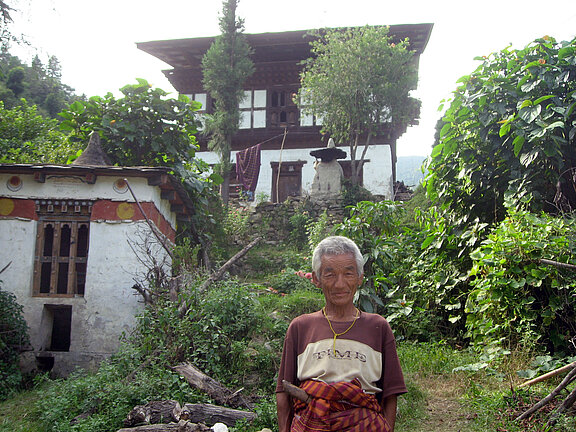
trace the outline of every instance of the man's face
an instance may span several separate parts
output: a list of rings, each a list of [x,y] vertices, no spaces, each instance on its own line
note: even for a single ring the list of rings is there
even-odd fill
[[[341,307],[353,303],[353,299],[356,292],[362,281],[363,275],[358,275],[357,266],[353,254],[342,254],[340,255],[324,255],[321,259],[321,265],[319,273],[313,272],[313,282],[317,287],[321,288],[325,297],[327,305],[337,306]]]

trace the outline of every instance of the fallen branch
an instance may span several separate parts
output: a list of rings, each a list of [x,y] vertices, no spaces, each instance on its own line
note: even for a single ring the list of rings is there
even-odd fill
[[[520,384],[518,388],[529,386],[536,383],[541,382],[553,377],[570,370],[576,367],[576,362],[571,363],[560,368],[556,369],[538,377]]]
[[[564,401],[551,416],[546,426],[549,427],[554,426],[557,421],[559,416],[573,405],[576,400],[576,387]]]
[[[245,411],[234,409],[208,404],[185,404],[182,409],[180,416],[181,420],[186,420],[197,423],[200,422],[212,425],[218,423],[223,423],[229,426],[234,426],[237,421],[244,419],[252,421],[258,416],[253,412]]]
[[[235,408],[243,407],[248,409],[252,409],[253,405],[250,401],[240,394],[240,391],[234,392],[219,382],[205,374],[190,363],[183,363],[183,364],[171,368],[181,375],[193,386],[206,393],[219,404],[231,406]]]
[[[163,424],[158,424],[138,426],[133,428],[122,428],[116,432],[207,432],[212,430],[207,425],[193,423],[183,420],[182,420],[177,423]]]
[[[174,259],[172,248],[167,245],[162,233],[160,233],[158,229],[152,222],[148,217],[145,212],[136,196],[131,187],[130,184],[126,178],[123,179],[126,184],[138,208],[145,219],[151,230],[154,235],[170,257],[172,259]]]
[[[201,293],[207,289],[212,283],[217,281],[221,279],[225,273],[234,263],[240,259],[262,239],[262,237],[257,237],[240,251],[231,258],[216,272],[211,275],[203,284],[199,289],[199,293]],[[183,301],[180,306],[178,310],[180,318],[184,317],[189,310],[189,306],[187,301]]]
[[[517,421],[523,420],[541,408],[546,405],[574,380],[576,376],[576,367],[573,366],[573,368],[567,375],[561,383],[549,394],[522,414],[515,419]]]
[[[539,263],[550,265],[561,268],[573,270],[576,270],[576,265],[565,263],[555,261],[546,259],[539,259]]]

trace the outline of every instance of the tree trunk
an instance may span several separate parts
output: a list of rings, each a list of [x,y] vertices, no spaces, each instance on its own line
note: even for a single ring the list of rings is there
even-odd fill
[[[230,172],[226,170],[225,169],[222,173],[223,181],[221,185],[220,186],[221,197],[224,205],[227,206],[229,202],[229,194],[230,176]]]
[[[140,424],[153,424],[177,422],[181,419],[181,406],[176,400],[163,400],[161,401],[153,401],[141,406],[135,406],[124,421],[124,426],[134,426]]]
[[[204,424],[198,424],[192,423],[184,420],[177,423],[165,424],[159,424],[138,426],[133,428],[122,428],[116,432],[208,432],[212,430]]]
[[[219,404],[232,406],[236,408],[241,407],[252,409],[253,405],[247,398],[243,397],[240,393],[242,389],[235,392],[229,389],[219,382],[206,375],[190,363],[185,363],[172,368],[181,375],[193,386],[206,393]]]
[[[201,422],[205,424],[212,425],[219,422],[227,425],[228,426],[234,426],[237,421],[244,419],[252,421],[258,416],[253,412],[244,411],[208,404],[185,404],[181,412],[181,419],[193,422]]]

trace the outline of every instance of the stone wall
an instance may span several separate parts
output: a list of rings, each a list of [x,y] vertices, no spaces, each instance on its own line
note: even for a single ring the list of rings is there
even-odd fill
[[[290,218],[297,214],[305,214],[315,221],[326,211],[330,225],[338,224],[343,220],[346,211],[340,200],[334,200],[322,202],[312,202],[308,198],[296,197],[290,197],[287,201],[280,203],[263,202],[257,205],[254,209],[249,219],[250,231],[255,232],[260,232],[268,243],[278,243],[288,238],[290,233],[291,227]]]

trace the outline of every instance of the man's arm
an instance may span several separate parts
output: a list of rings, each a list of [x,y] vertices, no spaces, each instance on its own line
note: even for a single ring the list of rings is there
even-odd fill
[[[286,392],[277,392],[276,394],[278,423],[279,427],[279,432],[289,432],[292,420],[293,415],[291,402],[290,397]]]
[[[395,431],[394,430],[396,418],[397,404],[397,395],[391,395],[382,400],[382,408],[383,414],[387,421],[391,429],[391,432]]]

